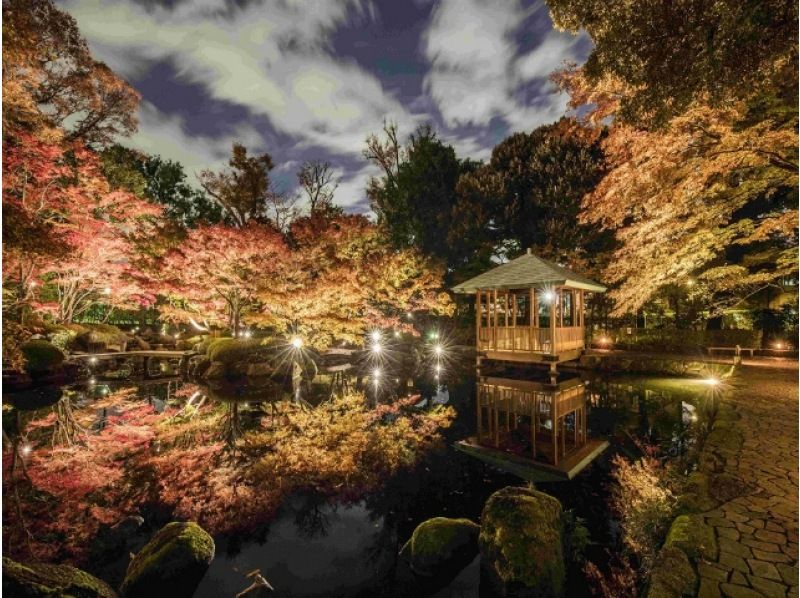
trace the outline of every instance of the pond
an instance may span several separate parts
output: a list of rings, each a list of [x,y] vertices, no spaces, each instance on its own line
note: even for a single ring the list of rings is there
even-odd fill
[[[281,452],[272,445],[259,444],[262,427],[294,426],[304,430],[319,419],[340,423],[334,410],[346,408],[312,395],[298,408],[283,386],[222,385],[213,388],[177,378],[141,382],[123,381],[62,389],[48,388],[6,398],[2,420],[8,439],[16,443],[38,492],[9,493],[6,485],[4,549],[24,560],[25,542],[16,526],[17,513],[23,513],[41,559],[53,561],[75,561],[116,587],[123,577],[130,552],[137,552],[155,530],[173,518],[198,518],[215,532],[217,555],[195,594],[199,597],[234,596],[251,584],[246,574],[258,569],[281,596],[482,595],[477,559],[444,587],[420,586],[396,554],[420,522],[432,516],[467,517],[478,521],[484,502],[497,489],[526,482],[454,448],[454,442],[476,435],[476,376],[468,367],[454,368],[448,386],[437,390],[417,373],[409,376],[425,397],[452,408],[453,417],[440,442],[430,441],[438,421],[429,422],[429,406],[406,405],[414,421],[400,432],[417,436],[379,438],[391,447],[408,440],[400,456],[391,449],[369,452],[359,443],[355,457],[344,448],[329,462],[313,443],[297,444],[297,452],[280,457],[299,461],[288,468],[263,461],[265,453]],[[617,529],[607,507],[611,455],[621,453],[635,458],[641,441],[659,446],[663,454],[677,457],[688,448],[703,425],[708,387],[698,381],[637,377],[596,378],[564,373],[563,379],[578,378],[585,393],[588,436],[608,439],[612,445],[571,481],[536,483],[584,520],[593,540],[586,557],[600,565],[618,545]],[[308,487],[272,477],[260,487],[238,473],[238,468],[262,469],[266,477],[287,470],[314,480]],[[125,513],[142,515],[122,540],[109,530]],[[588,594],[581,572],[569,575],[569,595]],[[535,377],[531,371],[510,369],[493,374],[526,381]],[[106,460],[122,444],[133,452]],[[36,528],[35,518],[50,518],[48,528]],[[86,437],[95,452],[88,455],[79,438]],[[288,444],[306,433],[280,436]],[[385,402],[387,396],[370,396],[367,383],[367,400]],[[10,458],[6,449],[3,462],[8,475]],[[287,415],[288,406],[294,403],[297,415]],[[48,493],[63,499],[56,506]],[[33,504],[50,501],[46,510]]]

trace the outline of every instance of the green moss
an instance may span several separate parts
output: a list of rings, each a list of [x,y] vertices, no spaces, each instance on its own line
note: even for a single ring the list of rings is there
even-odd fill
[[[111,587],[104,582],[83,571],[66,565],[32,564],[24,565],[3,557],[3,591],[6,595],[21,598],[116,598],[116,594]]]
[[[63,362],[65,357],[62,351],[49,342],[44,340],[31,340],[22,345],[21,348],[25,361],[27,371],[32,374],[41,374],[51,372],[60,366]]]
[[[423,575],[434,575],[444,569],[454,573],[466,566],[477,555],[477,540],[480,527],[469,519],[462,518],[454,519],[442,517],[435,517],[419,524],[401,551],[401,555],[407,560],[414,571]]]
[[[546,494],[531,489],[508,487],[495,492],[489,499],[482,512],[479,542],[483,566],[492,582],[501,593],[506,594],[562,596],[564,588],[565,569],[562,540],[562,509],[558,500]]]
[[[686,554],[676,546],[667,546],[660,551],[655,565],[652,571],[649,590],[647,594],[648,598],[673,598],[683,596],[694,596],[697,583],[697,576]]]
[[[86,328],[78,324],[72,324],[56,325],[50,324],[46,330],[46,336],[51,343],[63,351],[71,349],[75,347],[75,341],[80,335],[88,332]]]
[[[121,588],[122,595],[131,598],[142,596],[149,598],[155,595],[168,595],[174,597],[191,596],[196,588],[214,556],[215,549],[214,542],[210,535],[194,522],[174,522],[162,527],[131,561]]]
[[[238,363],[252,363],[268,361],[275,354],[274,350],[270,347],[257,340],[219,339],[209,345],[207,355],[210,360],[220,362],[227,365],[232,365]]]
[[[78,334],[72,343],[76,347],[86,350],[92,345],[120,345],[130,340],[129,336],[119,328],[113,325],[100,323],[98,324],[81,324],[84,331]]]
[[[680,549],[688,556],[694,558],[704,558],[712,561],[716,560],[718,553],[718,548],[713,528],[705,524],[701,516],[681,515],[674,520],[669,530],[664,546],[672,546]]]

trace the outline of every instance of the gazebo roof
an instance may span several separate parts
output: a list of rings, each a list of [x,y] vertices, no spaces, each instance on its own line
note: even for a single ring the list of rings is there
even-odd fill
[[[551,261],[535,256],[529,250],[526,254],[461,283],[451,288],[455,293],[466,294],[475,294],[478,290],[497,289],[516,289],[520,288],[561,286],[601,293],[607,291],[606,287],[588,278],[573,272]]]

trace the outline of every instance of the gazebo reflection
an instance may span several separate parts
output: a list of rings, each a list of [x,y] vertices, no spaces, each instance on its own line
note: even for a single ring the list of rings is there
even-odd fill
[[[477,383],[476,402],[477,429],[475,437],[459,443],[459,448],[501,467],[513,463],[513,471],[531,479],[570,479],[587,465],[608,446],[607,441],[589,438],[587,423],[587,393],[585,384],[579,377],[552,384],[528,380],[493,377],[480,377]]]

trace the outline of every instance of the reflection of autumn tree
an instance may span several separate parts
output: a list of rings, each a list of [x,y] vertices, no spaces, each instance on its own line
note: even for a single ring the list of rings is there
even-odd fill
[[[77,443],[85,443],[87,439],[87,429],[82,426],[78,421],[72,403],[72,392],[66,392],[53,407],[54,417],[52,437],[52,445],[72,446]]]
[[[377,488],[389,476],[415,463],[422,453],[438,442],[440,429],[449,425],[453,415],[451,409],[417,412],[409,407],[418,397],[374,410],[366,408],[362,396],[352,395],[334,401],[331,411],[305,410],[285,401],[276,417],[242,421],[238,405],[204,401],[197,395],[190,409],[185,406],[197,390],[193,386],[178,392],[179,397],[161,413],[129,391],[116,392],[85,406],[72,404],[71,422],[89,431],[85,443],[51,445],[51,439],[58,424],[54,413],[32,420],[25,429],[33,449],[26,460],[30,481],[19,481],[20,513],[15,516],[13,507],[6,508],[4,525],[13,526],[24,519],[30,531],[32,552],[40,560],[62,555],[79,561],[102,523],[110,525],[137,512],[142,504],[158,505],[178,517],[196,520],[213,532],[246,531],[259,522],[267,522],[288,494],[305,489],[325,495],[357,500],[363,492]],[[107,410],[106,425],[100,429],[90,428],[99,408]],[[19,534],[15,544],[5,543],[11,554],[27,552]],[[8,472],[11,454],[5,453],[3,462]],[[4,488],[10,490],[8,475],[4,477]]]

